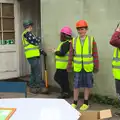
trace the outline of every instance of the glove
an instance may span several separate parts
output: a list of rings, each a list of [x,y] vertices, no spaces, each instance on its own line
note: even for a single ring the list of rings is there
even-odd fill
[[[47,56],[46,52],[44,50],[40,50],[40,53],[45,56]]]
[[[99,70],[96,68],[94,68],[93,73],[98,73]]]

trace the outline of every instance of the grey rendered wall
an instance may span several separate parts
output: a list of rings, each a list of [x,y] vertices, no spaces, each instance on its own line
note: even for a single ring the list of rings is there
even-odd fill
[[[115,29],[116,25],[120,19],[120,10],[119,8],[120,4],[120,0],[41,0],[42,8],[42,30],[44,38],[44,45],[45,49],[53,47],[57,47],[59,43],[59,31],[64,25],[68,25],[73,28],[74,35],[76,34],[75,25],[76,21],[80,19],[85,19],[88,21],[89,25],[89,34],[94,36],[98,46],[99,51],[100,69],[99,73],[98,74],[94,76],[95,80],[95,84],[93,90],[94,93],[103,94],[101,95],[115,96],[115,87],[114,80],[112,75],[111,66],[111,62],[112,58],[113,50],[112,46],[109,45],[109,41],[111,36]],[[54,56],[53,54],[49,52],[48,55],[48,63],[49,79],[51,84],[56,85],[56,84],[53,79],[53,77],[55,70]]]
[[[20,3],[20,18],[21,18],[20,22],[21,20],[20,25],[20,33],[21,35],[24,29],[22,24],[23,22],[23,20],[28,19],[32,19],[34,23],[34,29],[33,27],[34,34],[40,35],[40,7],[39,9],[40,5],[39,3],[40,1],[38,0],[22,0],[18,3]],[[20,52],[21,50],[20,59],[21,57],[20,62],[21,60],[20,65],[20,76],[24,76],[29,74],[30,72],[29,65],[26,59],[25,58],[23,50],[22,42],[21,44],[21,47]]]

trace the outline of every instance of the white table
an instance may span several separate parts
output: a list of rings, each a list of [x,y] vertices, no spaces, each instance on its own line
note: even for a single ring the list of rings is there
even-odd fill
[[[0,107],[12,108],[16,108],[16,112],[13,115],[10,120],[76,120],[80,117],[80,113],[76,110],[72,108],[70,104],[66,101],[62,99],[46,99],[26,98],[21,98],[17,99],[0,99]]]

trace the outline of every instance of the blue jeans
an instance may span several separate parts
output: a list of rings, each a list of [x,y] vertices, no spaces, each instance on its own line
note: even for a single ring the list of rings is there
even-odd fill
[[[28,61],[31,67],[31,71],[30,84],[32,85],[33,84],[38,86],[42,88],[43,87],[45,87],[45,84],[43,80],[42,79],[41,70],[40,61],[40,57],[32,57],[34,58],[29,58]]]

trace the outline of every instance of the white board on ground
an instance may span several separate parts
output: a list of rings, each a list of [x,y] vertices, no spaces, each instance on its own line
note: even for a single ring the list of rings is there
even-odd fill
[[[16,108],[16,112],[14,114],[11,118],[10,120],[76,120],[80,117],[80,113],[78,111],[71,107],[71,105],[66,101],[62,99],[45,99],[39,98],[41,99],[27,98],[21,98],[17,99],[0,99],[0,106],[3,107],[9,107]]]

